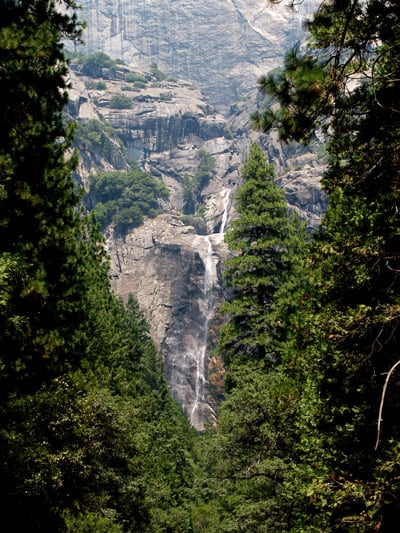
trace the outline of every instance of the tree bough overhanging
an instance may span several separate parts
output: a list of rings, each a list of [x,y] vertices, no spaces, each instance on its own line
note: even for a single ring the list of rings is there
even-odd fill
[[[321,182],[328,195],[328,209],[317,234],[308,260],[310,284],[303,295],[290,350],[285,357],[285,364],[314,387],[305,386],[300,400],[304,411],[295,424],[305,429],[307,411],[312,412],[316,393],[319,398],[319,409],[314,411],[312,430],[298,449],[301,469],[311,464],[310,443],[320,450],[321,463],[307,483],[314,502],[302,523],[314,528],[323,516],[326,530],[355,528],[359,531],[383,530],[391,531],[400,513],[400,490],[396,465],[398,458],[400,392],[393,371],[397,367],[400,317],[399,189],[400,161],[398,156],[400,121],[398,98],[400,74],[400,7],[397,2],[377,0],[334,0],[322,3],[309,25],[309,45],[299,52],[287,56],[284,71],[262,82],[261,89],[275,98],[275,108],[259,113],[257,125],[263,129],[277,127],[282,139],[308,142],[317,127],[326,131],[329,162]],[[379,407],[385,399],[385,425],[380,425]],[[330,484],[327,472],[341,483]],[[375,451],[377,418],[379,448]]]

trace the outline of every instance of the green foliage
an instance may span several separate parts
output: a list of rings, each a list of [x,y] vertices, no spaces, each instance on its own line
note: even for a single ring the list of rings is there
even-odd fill
[[[150,66],[150,71],[153,77],[158,81],[162,81],[166,79],[166,74],[161,71],[158,67],[157,63],[151,63]]]
[[[232,365],[229,371],[232,388],[221,408],[219,415],[220,421],[210,452],[213,458],[211,474],[220,482],[221,489],[216,502],[220,509],[221,516],[220,531],[284,531],[291,511],[289,502],[285,494],[285,482],[290,479],[293,466],[289,460],[288,451],[292,437],[291,430],[292,421],[297,409],[296,394],[296,385],[289,379],[278,372],[265,373],[264,367],[250,364]]]
[[[66,65],[60,42],[61,36],[77,36],[79,32],[74,20],[60,13],[52,1],[6,2],[3,6],[0,33],[0,95],[3,103],[0,115],[0,318],[0,505],[3,531],[45,532],[70,531],[187,531],[189,519],[185,503],[186,492],[192,481],[190,450],[193,436],[183,415],[171,399],[163,374],[162,364],[150,338],[147,325],[137,303],[132,299],[125,305],[110,293],[107,259],[99,230],[79,209],[80,194],[74,189],[71,174],[77,159],[70,152],[72,128],[64,123]],[[164,195],[166,190],[139,172],[132,172],[129,178],[137,185],[134,193],[129,180],[119,176],[120,196],[135,197],[142,208],[151,209],[155,194]],[[80,132],[90,146],[97,143],[103,147],[103,131],[93,122]],[[111,181],[104,178],[97,194],[106,196],[112,192]],[[65,1],[65,7],[76,7],[73,2]]]
[[[226,139],[233,140],[234,138],[234,136],[231,129],[228,127],[224,127],[224,137],[225,135]]]
[[[72,516],[67,514],[65,519],[66,531],[69,533],[121,533],[124,531],[122,526],[116,523],[115,522],[112,517],[102,516],[98,514],[90,512],[76,516]]]
[[[107,86],[105,82],[103,81],[96,81],[90,80],[86,82],[85,81],[85,86],[87,89],[102,90],[106,90],[107,88]]]
[[[324,126],[329,136],[328,148],[329,166],[323,178],[324,189],[329,195],[329,207],[307,263],[309,286],[298,300],[300,308],[291,316],[292,333],[284,359],[285,368],[304,383],[296,424],[300,435],[296,449],[300,471],[312,471],[301,491],[310,499],[298,499],[298,483],[293,483],[293,497],[297,504],[294,520],[297,530],[354,531],[393,531],[400,515],[398,469],[393,465],[398,459],[399,426],[398,415],[400,396],[394,385],[385,401],[385,433],[378,448],[374,450],[379,403],[385,375],[398,360],[399,272],[398,234],[399,224],[397,215],[399,162],[397,155],[399,129],[398,100],[400,34],[398,30],[400,15],[398,2],[369,1],[327,2],[321,6],[310,25],[312,45],[304,56],[288,55],[284,71],[279,76],[262,80],[262,90],[277,98],[280,108],[274,114],[267,110],[257,123],[261,128],[278,127],[282,138],[309,140],[315,127]]]
[[[94,77],[101,77],[103,68],[110,68],[116,66],[117,62],[110,57],[106,54],[102,52],[95,52],[91,54],[82,58],[82,73],[89,76]]]
[[[147,80],[146,82],[138,80],[134,82],[134,87],[136,87],[138,89],[142,89],[146,88],[147,84]]]
[[[164,185],[138,168],[135,168],[128,172],[103,172],[91,177],[90,193],[86,197],[86,205],[92,209],[102,229],[112,223],[117,234],[124,234],[133,228],[142,224],[144,216],[153,217],[159,213],[159,199],[168,199],[168,191]]]
[[[130,108],[132,104],[132,100],[130,97],[120,94],[114,94],[111,98],[109,104],[110,108],[115,109],[128,109]]]
[[[77,124],[74,136],[73,145],[83,155],[86,151],[90,154],[97,153],[103,156],[108,160],[110,160],[112,155],[112,145],[110,138],[115,137],[115,132],[111,126],[95,119],[88,119],[90,120],[81,121]]]
[[[309,140],[309,132],[323,113],[328,113],[331,109],[331,101],[330,96],[335,93],[333,83],[327,74],[326,65],[316,59],[309,56],[299,56],[297,51],[294,50],[287,54],[283,71],[274,72],[261,78],[259,82],[261,92],[274,97],[284,104],[277,113],[269,107],[262,113],[255,113],[252,118],[254,126],[260,129],[267,130],[277,125],[281,139]]]
[[[184,206],[183,212],[187,215],[194,214],[201,203],[201,193],[204,188],[209,182],[213,175],[215,167],[215,158],[206,153],[204,150],[200,150],[197,156],[199,160],[199,165],[193,177],[185,176],[184,181],[184,188],[183,192]]]
[[[66,67],[58,41],[60,32],[74,35],[77,31],[69,19],[61,15],[51,14],[51,6],[38,5],[26,14],[23,6],[11,4],[4,8],[4,22],[0,30],[0,49],[3,57],[0,81],[0,93],[4,106],[0,119],[2,138],[0,151],[1,215],[0,229],[1,255],[10,265],[17,260],[19,267],[12,275],[12,286],[8,289],[6,319],[8,323],[20,323],[23,316],[24,329],[18,334],[3,330],[0,335],[3,367],[2,382],[5,389],[19,385],[30,387],[36,380],[40,382],[73,362],[79,354],[82,338],[73,325],[75,320],[83,311],[85,290],[81,266],[75,257],[80,230],[80,222],[76,212],[78,197],[69,176],[75,164],[75,157],[66,158],[65,154],[70,145],[72,129],[63,125],[62,111],[66,101],[65,82]]]
[[[284,317],[274,316],[272,312],[276,293],[286,284],[291,283],[296,262],[305,242],[305,233],[295,214],[289,214],[283,191],[275,183],[272,169],[258,144],[253,144],[242,172],[244,182],[236,194],[236,207],[240,217],[232,222],[232,229],[227,232],[226,241],[235,255],[225,262],[225,283],[230,290],[228,297],[221,310],[228,318],[227,324],[222,328],[219,349],[226,363],[237,357],[263,360],[270,363],[276,360],[277,352],[272,343],[278,338],[279,323]]]
[[[172,95],[169,91],[168,93],[160,93],[159,96],[159,100],[162,101],[171,101],[172,99]]]
[[[144,87],[148,84],[146,77],[144,75],[131,71],[125,74],[125,81],[137,84],[138,83],[143,84],[143,88]]]
[[[125,86],[121,86],[120,88],[122,91],[133,92],[138,91],[138,90],[135,86],[129,85],[123,85]]]

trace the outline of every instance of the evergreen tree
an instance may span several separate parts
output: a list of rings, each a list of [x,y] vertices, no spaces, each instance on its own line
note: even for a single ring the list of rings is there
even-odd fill
[[[209,463],[207,484],[213,497],[205,494],[203,506],[212,517],[203,524],[204,531],[221,532],[274,531],[285,530],[290,512],[290,503],[285,486],[292,480],[291,452],[294,430],[291,420],[296,416],[298,390],[296,382],[281,371],[281,358],[286,348],[291,311],[302,284],[301,265],[306,243],[306,235],[304,227],[295,214],[289,212],[283,190],[275,184],[273,171],[259,145],[254,142],[242,171],[243,182],[236,195],[238,216],[227,235],[227,241],[235,256],[225,262],[225,279],[229,290],[226,303],[221,307],[227,316],[227,323],[222,327],[218,348],[226,363],[226,395],[219,412],[218,422],[208,444]]]
[[[0,198],[0,506],[3,531],[64,531],[94,533],[100,531],[173,531],[186,530],[188,518],[184,503],[186,487],[191,483],[190,449],[192,436],[187,422],[169,395],[158,356],[152,343],[142,314],[133,300],[126,307],[110,292],[107,260],[99,231],[79,210],[79,196],[72,183],[71,172],[76,162],[70,151],[72,128],[63,123],[62,113],[66,100],[66,65],[61,42],[62,37],[79,37],[79,27],[74,18],[60,12],[55,2],[44,0],[2,1],[0,23]],[[65,1],[63,6],[74,7],[74,2]]]
[[[6,320],[15,326],[1,331],[2,360],[1,385],[2,395],[15,387],[17,379],[23,387],[35,387],[49,376],[54,375],[79,356],[81,341],[76,325],[84,311],[86,288],[82,264],[76,259],[81,220],[76,210],[78,198],[73,186],[70,175],[76,159],[66,156],[71,132],[63,124],[62,111],[66,101],[65,84],[66,66],[60,41],[62,35],[76,36],[79,32],[74,20],[59,13],[52,2],[42,1],[2,2],[2,14],[0,26],[0,95],[2,102],[0,117],[0,184],[1,190],[0,253],[18,263],[18,270],[7,274],[12,281],[7,300]]]
[[[293,279],[294,272],[305,243],[305,232],[295,213],[289,213],[283,190],[275,184],[273,171],[259,145],[254,142],[242,171],[243,184],[239,189],[236,196],[236,209],[240,217],[232,222],[232,229],[226,233],[226,241],[235,255],[225,262],[225,283],[228,288],[227,300],[223,305],[221,310],[228,318],[227,324],[222,327],[219,350],[227,364],[237,358],[261,360],[268,365],[277,360],[277,343],[283,330],[282,326],[284,319],[273,312],[277,293],[283,291]]]
[[[376,451],[378,412],[385,375],[398,360],[399,292],[399,222],[397,210],[399,199],[399,126],[400,8],[397,1],[361,0],[323,2],[310,25],[312,45],[305,54],[289,54],[282,74],[262,79],[262,90],[276,97],[282,107],[276,112],[267,111],[255,118],[261,128],[278,127],[284,139],[308,140],[316,127],[324,128],[328,136],[329,165],[323,179],[323,186],[329,196],[329,206],[309,261],[311,286],[305,293],[293,324],[295,335],[293,350],[288,351],[284,362],[286,370],[304,382],[296,424],[299,432],[295,456],[303,472],[309,471],[308,479],[296,493],[297,514],[292,523],[294,531],[304,527],[309,531],[395,531],[400,515],[398,470],[400,430],[398,416],[400,398],[395,377],[385,398],[383,431]]]

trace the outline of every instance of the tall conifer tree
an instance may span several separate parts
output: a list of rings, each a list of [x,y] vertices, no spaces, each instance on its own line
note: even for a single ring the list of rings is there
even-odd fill
[[[400,489],[398,474],[400,431],[398,419],[400,397],[395,376],[386,394],[382,429],[376,451],[378,412],[385,376],[398,360],[400,295],[399,260],[399,150],[400,8],[397,1],[365,0],[322,2],[310,26],[312,42],[306,54],[291,53],[287,57],[283,72],[277,76],[269,76],[260,81],[262,90],[276,97],[281,106],[277,112],[269,110],[255,118],[256,124],[265,130],[277,125],[283,139],[308,140],[316,127],[323,127],[327,132],[330,162],[323,178],[323,186],[329,196],[329,206],[310,259],[312,287],[304,296],[295,327],[297,348],[287,359],[288,371],[296,371],[304,382],[298,426],[301,430],[297,448],[300,464],[311,473],[309,485],[303,482],[303,513],[296,525],[318,530],[363,531],[394,531],[400,515]]]
[[[295,213],[289,213],[283,190],[275,183],[273,170],[266,157],[257,143],[253,143],[242,171],[243,183],[236,194],[236,207],[239,217],[232,222],[232,227],[226,235],[226,240],[234,256],[225,262],[225,283],[228,290],[227,299],[222,308],[228,319],[227,324],[222,327],[219,349],[227,364],[237,358],[247,360],[262,361],[269,366],[277,360],[277,348],[283,317],[277,317],[274,313],[277,295],[293,278],[295,268],[305,244],[305,230]]]
[[[225,279],[228,292],[222,311],[226,313],[227,323],[222,327],[218,349],[224,359],[226,367],[226,395],[220,409],[216,430],[211,446],[210,484],[215,487],[215,512],[220,521],[211,531],[282,531],[287,523],[288,503],[285,499],[285,485],[290,469],[290,443],[292,432],[291,423],[296,411],[296,383],[281,370],[281,357],[285,352],[291,311],[303,281],[301,267],[307,240],[305,226],[294,213],[289,212],[283,189],[275,183],[273,169],[258,143],[253,143],[242,171],[243,182],[236,195],[237,218],[225,237],[234,256],[225,262]]]
[[[6,304],[1,308],[8,327],[1,330],[2,362],[2,393],[7,392],[9,379],[14,388],[17,380],[24,386],[35,388],[48,375],[58,372],[75,357],[79,357],[80,344],[76,326],[83,315],[86,289],[82,265],[78,259],[79,234],[81,223],[77,207],[78,198],[71,179],[71,172],[76,158],[67,156],[71,133],[63,122],[62,113],[66,100],[66,65],[60,41],[62,36],[78,36],[79,30],[73,19],[58,12],[53,1],[2,1],[0,29],[0,97],[2,102],[0,114],[0,182],[1,192],[0,251],[4,260],[11,258],[18,264],[18,268],[5,271],[10,283]]]
[[[79,27],[74,18],[59,12],[60,3],[46,0],[5,0],[0,3],[0,383],[0,508],[2,531],[46,532],[151,531],[172,530],[174,523],[182,530],[187,518],[182,502],[186,485],[190,480],[190,468],[186,460],[189,434],[183,435],[188,425],[168,394],[160,361],[146,329],[143,317],[132,300],[126,309],[110,292],[105,254],[98,231],[79,211],[79,195],[74,188],[71,173],[76,161],[70,150],[71,128],[65,125],[62,114],[67,98],[66,63],[61,42],[63,37],[79,37]],[[65,0],[62,7],[74,7],[74,2]]]

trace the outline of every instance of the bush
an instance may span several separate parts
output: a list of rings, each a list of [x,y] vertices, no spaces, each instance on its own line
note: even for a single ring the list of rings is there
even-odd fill
[[[168,190],[162,183],[138,168],[134,168],[129,172],[103,172],[91,177],[91,183],[90,190],[85,199],[86,206],[91,207],[103,231],[109,224],[113,223],[116,234],[125,235],[129,230],[142,224],[144,216],[155,217],[160,211],[159,203],[160,199],[167,199],[169,195]]]
[[[132,102],[131,98],[128,97],[124,95],[118,94],[114,95],[113,95],[110,101],[110,108],[115,109],[126,109],[131,107]]]
[[[137,91],[137,88],[135,86],[129,85],[125,85],[120,87],[121,90],[124,91],[130,92]]]
[[[159,97],[160,101],[171,101],[172,99],[172,95],[169,91],[168,93],[160,93]]]
[[[116,65],[118,63],[106,54],[102,52],[96,52],[85,57],[82,61],[82,73],[88,76],[93,77],[101,77],[101,72],[103,68],[110,68]]]
[[[134,86],[140,89],[145,88],[147,85],[147,81],[145,82],[143,82],[139,80],[134,83]]]
[[[103,81],[97,81],[89,80],[85,82],[85,87],[88,89],[102,90],[106,90],[107,88],[107,86],[105,82]]]
[[[112,127],[95,119],[90,119],[90,120],[79,122],[75,133],[74,142],[74,146],[78,151],[95,152],[100,154],[109,160],[111,156],[111,152],[112,144],[110,140],[111,137],[115,137],[115,133]]]
[[[147,83],[147,81],[144,75],[134,72],[128,72],[125,76],[125,81],[128,82],[134,83],[137,82],[143,83],[145,86]]]
[[[167,78],[166,74],[161,71],[158,67],[157,63],[152,63],[150,66],[150,70],[153,77],[158,81],[162,81],[166,79]]]
[[[184,187],[183,191],[184,207],[184,214],[194,214],[196,210],[201,202],[201,193],[204,188],[209,182],[214,173],[215,165],[215,158],[206,153],[203,149],[198,152],[199,163],[198,167],[193,177],[187,176],[184,177]]]

